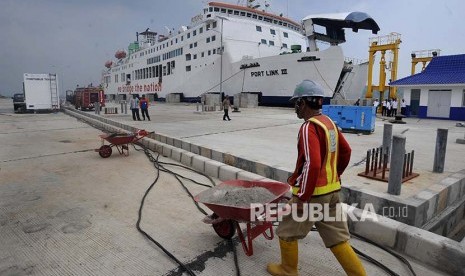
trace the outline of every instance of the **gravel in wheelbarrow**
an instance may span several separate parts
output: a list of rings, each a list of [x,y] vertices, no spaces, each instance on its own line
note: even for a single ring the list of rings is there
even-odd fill
[[[195,197],[196,201],[204,204],[216,214],[223,219],[231,219],[239,221],[250,221],[250,216],[251,204],[266,204],[279,201],[289,190],[289,185],[284,183],[276,182],[249,181],[243,180],[231,180],[223,182],[219,185],[202,192]]]

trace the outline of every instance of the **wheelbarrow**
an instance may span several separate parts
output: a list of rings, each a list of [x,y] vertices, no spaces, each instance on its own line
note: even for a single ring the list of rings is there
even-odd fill
[[[144,130],[138,130],[133,133],[119,133],[103,134],[99,135],[102,141],[101,147],[94,150],[103,158],[107,158],[111,156],[113,147],[116,147],[120,155],[129,156],[129,143],[135,143],[139,140],[154,132],[148,132]],[[111,144],[107,145],[105,144],[105,140]]]
[[[274,238],[273,225],[270,220],[266,220],[254,219],[251,205],[245,206],[237,206],[233,204],[214,203],[204,202],[202,200],[204,193],[209,193],[208,189],[195,196],[194,200],[203,204],[215,213],[204,218],[203,223],[211,224],[215,232],[221,237],[225,239],[232,239],[237,229],[237,234],[241,242],[244,251],[247,256],[253,255],[253,249],[252,240],[259,236],[263,235],[266,239],[271,240]],[[223,182],[219,185],[210,189],[217,189],[221,190],[223,187],[230,186],[245,188],[261,187],[266,189],[275,196],[266,202],[256,202],[256,204],[265,206],[271,203],[277,203],[286,198],[286,193],[289,192],[289,185],[285,183],[275,182],[247,181],[245,180],[232,180]],[[246,229],[245,238],[241,228],[240,223],[246,223]]]

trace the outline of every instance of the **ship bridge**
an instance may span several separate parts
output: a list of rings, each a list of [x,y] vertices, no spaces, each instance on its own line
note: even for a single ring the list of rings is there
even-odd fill
[[[378,25],[372,17],[363,12],[347,12],[345,13],[310,15],[302,19],[305,27],[305,35],[308,37],[310,50],[317,50],[316,40],[323,41],[330,43],[332,45],[337,45],[346,41],[344,29],[348,28],[357,33],[359,29],[371,30],[373,34],[377,34],[380,29]],[[323,26],[326,30],[326,34],[316,33],[314,25]]]

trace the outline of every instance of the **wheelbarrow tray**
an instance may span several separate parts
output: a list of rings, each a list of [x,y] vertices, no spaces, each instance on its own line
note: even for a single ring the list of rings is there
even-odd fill
[[[137,136],[137,134],[125,134],[116,133],[112,134],[103,134],[99,137],[107,141],[112,144],[117,145],[128,144],[134,141]]]
[[[209,190],[202,192],[194,197],[195,201],[202,203],[210,209],[222,219],[229,219],[242,222],[249,222],[251,219],[251,210],[250,206],[245,207],[241,207],[222,204],[215,203],[215,204],[200,201],[201,196]],[[258,187],[262,187],[266,189],[275,195],[275,197],[267,202],[256,202],[259,204],[267,204],[277,202],[289,191],[289,185],[285,183],[275,182],[258,181],[236,180],[231,180],[220,183],[217,187],[220,188],[223,186],[232,186],[248,188]]]

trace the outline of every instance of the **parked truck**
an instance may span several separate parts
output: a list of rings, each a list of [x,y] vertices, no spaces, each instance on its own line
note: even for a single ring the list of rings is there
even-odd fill
[[[24,94],[22,93],[17,93],[13,95],[13,98],[14,112],[19,112],[17,113],[25,112],[26,110],[26,105],[24,101]]]
[[[99,103],[101,108],[105,106],[105,100],[103,88],[97,87],[83,87],[81,88],[76,88],[74,95],[74,104],[76,109],[85,110],[95,110],[95,103]]]
[[[56,74],[37,74],[25,73],[23,86],[24,92],[24,99],[26,111],[51,110],[58,110],[60,107],[60,102],[58,88],[58,79]]]

